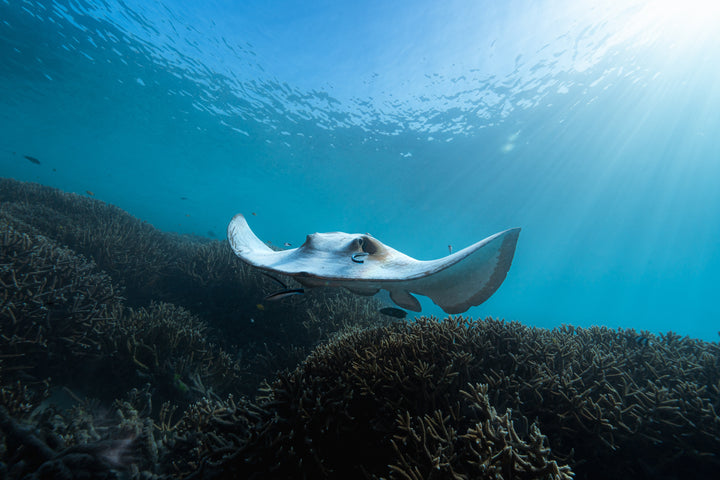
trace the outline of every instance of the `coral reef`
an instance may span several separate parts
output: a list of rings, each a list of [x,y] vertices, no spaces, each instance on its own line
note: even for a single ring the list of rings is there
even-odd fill
[[[130,400],[133,397],[147,397],[147,393],[134,390],[128,395],[128,400],[113,402],[114,412],[109,412],[97,406],[96,402],[81,401],[68,410],[59,410],[49,403],[35,408],[30,423],[13,418],[5,407],[0,404],[0,430],[4,446],[3,459],[10,467],[3,470],[4,463],[0,463],[0,473],[4,473],[10,478],[41,479],[76,478],[103,478],[114,479],[129,475],[139,479],[141,470],[147,474],[156,469],[158,447],[152,421],[134,408]]]
[[[160,397],[167,399],[182,397],[178,392],[196,394],[187,396],[187,401],[211,394],[214,388],[222,395],[239,388],[239,366],[230,356],[207,341],[204,335],[205,325],[184,309],[168,304],[151,304],[149,308],[131,309],[125,307],[118,288],[107,274],[99,272],[93,263],[43,236],[20,233],[5,219],[0,218],[3,233],[0,239],[0,278],[2,305],[0,309],[0,340],[3,381],[22,379],[39,385],[45,377],[52,377],[56,383],[80,389],[86,394],[102,396],[111,401],[131,387],[150,381],[161,392]],[[92,381],[100,373],[107,382],[93,390],[98,384]],[[212,388],[203,384],[212,381]],[[186,386],[186,391],[182,392],[181,384]]]
[[[18,182],[8,179],[0,179],[0,199],[4,216],[13,218],[15,223],[23,222],[28,228],[20,229],[50,238],[95,262],[101,270],[112,276],[116,282],[126,287],[128,296],[143,298],[146,290],[159,280],[172,260],[172,246],[165,236],[150,225],[139,221],[117,207],[89,198],[64,192],[36,184]]]
[[[6,381],[22,375],[32,377],[36,380],[50,374],[61,376],[65,373],[59,366],[70,357],[93,359],[101,355],[102,326],[117,314],[117,305],[120,300],[118,289],[107,275],[97,271],[93,263],[40,235],[31,235],[17,231],[6,219],[0,217],[0,283],[2,287],[0,313],[0,347],[2,351],[2,370]]]
[[[228,478],[225,472],[236,471],[250,478],[568,478],[570,466],[578,478],[682,478],[691,467],[696,478],[711,478],[720,464],[720,419],[716,413],[720,399],[718,384],[720,349],[717,343],[708,343],[668,334],[660,338],[644,333],[647,343],[637,343],[637,332],[602,328],[578,329],[566,327],[549,331],[501,321],[454,318],[445,320],[419,319],[414,323],[348,332],[315,349],[294,372],[278,376],[247,409],[238,429],[202,460],[204,478]],[[497,416],[495,407],[506,413]]]
[[[252,393],[263,378],[274,373],[276,367],[294,367],[315,345],[346,325],[371,325],[385,322],[377,313],[380,307],[376,302],[344,292],[308,292],[302,301],[262,304],[265,293],[276,288],[272,280],[245,265],[235,257],[226,241],[199,241],[193,237],[164,233],[118,208],[96,200],[36,184],[0,178],[0,215],[22,232],[45,237],[94,263],[99,271],[109,276],[116,290],[122,289],[125,305],[142,309],[152,302],[168,303],[183,307],[201,319],[209,327],[205,334],[211,342],[228,351],[238,351],[252,379],[243,393]]]
[[[239,263],[224,243],[162,233],[115,207],[45,187],[0,179],[0,478],[248,478],[503,479],[688,478],[714,478],[720,463],[720,345],[667,334],[661,335],[602,327],[539,329],[512,322],[458,318],[397,321],[378,315],[378,303],[338,291],[312,291],[290,301],[264,302],[264,295],[275,288],[274,282]]]
[[[12,476],[54,468],[76,461],[62,455],[65,448],[102,443],[97,452],[106,451],[110,443],[124,439],[119,431],[98,438],[87,435],[62,443],[49,440],[47,449],[26,449],[23,442],[36,444],[53,438],[47,431],[67,430],[76,422],[85,397],[94,399],[105,407],[135,391],[146,391],[148,402],[135,415],[149,438],[160,435],[160,441],[147,441],[157,453],[135,464],[153,474],[161,469],[160,454],[175,442],[175,427],[169,419],[176,410],[184,411],[194,402],[254,392],[262,379],[271,377],[279,368],[294,368],[319,341],[349,322],[368,325],[380,320],[371,303],[343,294],[328,296],[313,291],[302,303],[281,303],[259,307],[270,280],[242,265],[223,242],[210,242],[162,233],[115,207],[90,199],[34,184],[0,178],[0,400],[8,419],[0,430],[0,473],[10,461]],[[63,405],[65,416],[58,411],[53,422],[45,422],[40,412],[48,412],[48,403]],[[109,470],[117,468],[111,464],[94,462]],[[31,428],[34,437],[17,433]],[[126,423],[127,419],[117,417],[108,421]],[[141,437],[133,433],[132,446]],[[89,426],[99,417],[90,416]]]

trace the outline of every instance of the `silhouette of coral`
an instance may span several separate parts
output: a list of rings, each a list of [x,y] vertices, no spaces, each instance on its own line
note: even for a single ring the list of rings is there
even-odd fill
[[[650,341],[638,343],[635,331],[565,327],[551,331],[491,320],[479,322],[458,318],[444,320],[420,319],[414,323],[346,333],[319,347],[292,373],[280,375],[241,416],[237,432],[216,443],[218,449],[205,455],[203,478],[227,478],[224,472],[237,471],[249,478],[527,478],[564,478],[570,472],[560,464],[570,465],[579,478],[680,478],[690,467],[697,478],[714,478],[720,449],[720,419],[715,413],[720,402],[718,345],[669,335],[658,338],[646,333]],[[494,414],[494,408],[502,409],[503,415]]]
[[[134,391],[146,391],[147,404],[130,417],[112,417],[109,421],[143,426],[132,434],[147,448],[131,464],[153,474],[161,472],[163,455],[169,455],[172,444],[182,444],[173,414],[204,397],[209,404],[233,393],[253,392],[264,377],[271,377],[278,368],[294,368],[317,342],[350,323],[367,325],[381,322],[371,303],[343,293],[328,295],[312,291],[302,303],[278,303],[258,308],[270,280],[242,265],[223,242],[202,242],[185,237],[162,233],[115,207],[94,200],[36,185],[1,179],[0,188],[0,399],[10,421],[0,426],[0,472],[14,476],[65,475],[69,466],[100,476],[100,466],[116,468],[101,459],[118,458],[124,444],[121,430],[111,437],[93,435],[102,419],[81,408],[87,395],[106,406]],[[25,443],[37,440],[48,445],[47,455],[38,457]],[[17,435],[16,425],[35,429],[32,437]],[[46,418],[55,402],[64,405],[51,419]],[[96,460],[76,456],[92,454]],[[62,442],[53,432],[62,431]]]
[[[152,304],[149,308],[127,309],[109,276],[98,271],[94,263],[40,235],[32,235],[18,232],[6,219],[0,218],[3,233],[0,239],[0,283],[4,287],[0,316],[3,381],[12,381],[22,375],[37,381],[52,376],[56,383],[79,388],[111,400],[137,385],[150,381],[155,385],[161,398],[183,398],[179,393],[188,393],[186,401],[217,393],[223,395],[240,387],[240,367],[228,354],[211,344],[205,337],[205,324],[182,308],[167,304]],[[90,389],[99,383],[92,381],[98,375],[105,380],[94,392]]]
[[[377,314],[378,304],[340,291],[309,291],[302,300],[272,303],[262,300],[274,282],[239,263],[224,242],[209,242],[160,232],[111,205],[37,185],[0,179],[0,477],[17,478],[92,476],[99,478],[378,478],[393,479],[448,478],[525,478],[566,479],[637,478],[714,478],[720,463],[720,345],[667,334],[659,335],[598,327],[545,330],[495,320],[477,321],[461,318],[388,323]],[[254,392],[264,377],[268,380],[253,400],[242,395]]]
[[[2,303],[0,309],[0,343],[5,380],[10,380],[22,373],[39,379],[51,374],[62,377],[63,370],[56,368],[71,357],[91,359],[102,355],[103,328],[109,319],[117,316],[121,299],[109,276],[97,271],[94,264],[66,248],[60,247],[46,237],[18,232],[6,219],[0,217],[0,284],[2,288]]]
[[[0,178],[0,214],[23,232],[44,237],[95,263],[99,271],[108,275],[116,289],[121,289],[126,305],[142,309],[152,302],[173,304],[184,307],[210,327],[205,333],[209,340],[226,350],[237,351],[248,376],[244,393],[252,393],[262,379],[273,374],[279,368],[292,368],[319,342],[348,325],[369,325],[387,323],[377,312],[380,307],[377,302],[340,291],[310,291],[298,302],[262,302],[266,293],[276,288],[272,280],[243,264],[231,251],[226,241],[199,241],[193,237],[164,233],[130,215],[119,208],[96,200],[36,184]]]

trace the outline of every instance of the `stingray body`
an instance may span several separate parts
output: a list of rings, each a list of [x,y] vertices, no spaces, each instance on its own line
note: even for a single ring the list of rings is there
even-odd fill
[[[384,289],[389,292],[391,300],[400,307],[414,311],[421,311],[420,303],[412,294],[426,295],[448,314],[464,313],[468,308],[481,304],[495,292],[505,279],[513,258],[520,229],[516,228],[497,233],[466,248],[439,259],[426,261],[417,260],[384,244],[368,234],[350,234],[342,232],[316,233],[307,236],[306,241],[298,248],[279,251],[272,250],[253,233],[243,215],[238,213],[228,225],[228,240],[233,251],[245,263],[265,271],[290,276],[305,287],[344,287],[354,293],[362,295],[373,295]]]

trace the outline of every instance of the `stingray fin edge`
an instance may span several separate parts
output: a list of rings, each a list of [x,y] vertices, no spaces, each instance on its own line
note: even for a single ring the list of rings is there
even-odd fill
[[[519,228],[508,231],[500,247],[498,257],[492,274],[480,289],[467,299],[461,302],[449,305],[435,299],[430,296],[434,303],[441,307],[445,313],[452,314],[458,314],[463,313],[473,306],[477,306],[483,303],[491,297],[499,288],[504,281],[511,266],[520,232]]]
[[[227,238],[231,248],[235,254],[242,260],[254,266],[258,265],[249,257],[253,253],[274,253],[274,251],[258,238],[250,228],[244,216],[240,213],[235,215],[229,224],[227,230]]]

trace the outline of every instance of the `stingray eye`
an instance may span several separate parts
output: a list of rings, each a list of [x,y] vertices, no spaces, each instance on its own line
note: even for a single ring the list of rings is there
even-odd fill
[[[359,247],[362,247],[364,242],[363,238],[361,237],[360,237],[356,239],[356,241]]]
[[[377,252],[378,251],[378,247],[376,243],[370,238],[365,237],[360,239],[359,239],[361,243],[360,244],[362,248],[363,251],[369,254],[373,254]]]

